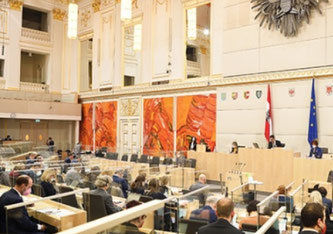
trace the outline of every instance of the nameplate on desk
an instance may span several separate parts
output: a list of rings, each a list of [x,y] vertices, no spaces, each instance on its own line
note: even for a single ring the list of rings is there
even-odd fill
[[[46,208],[42,209],[38,209],[37,211],[45,214],[58,216],[61,217],[75,214],[75,212],[69,210],[53,208]]]

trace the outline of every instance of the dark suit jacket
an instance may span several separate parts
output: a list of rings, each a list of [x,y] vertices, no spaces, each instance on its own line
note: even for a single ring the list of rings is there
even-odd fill
[[[310,150],[309,157],[315,156],[313,157],[318,158],[320,158],[318,159],[322,158],[322,149],[318,147],[314,148],[311,148]]]
[[[37,225],[37,224],[31,221],[27,212],[26,208],[23,206],[24,207],[19,207],[19,208],[8,211],[8,228],[9,233],[25,233],[38,232]],[[5,206],[18,203],[23,202],[23,200],[16,190],[12,189],[10,189],[10,190],[4,193],[0,198],[0,232],[2,233],[6,232],[6,216],[4,206]]]
[[[230,224],[227,220],[223,219],[219,219],[215,222],[202,227],[198,230],[198,234],[218,234],[222,233],[233,234],[243,234],[243,232],[239,230]]]
[[[323,197],[322,199],[323,203],[327,208],[330,215],[332,212],[332,201],[331,200],[326,198],[327,197]]]
[[[42,180],[41,185],[44,190],[45,195],[46,197],[49,196],[55,195],[57,192],[52,183],[43,181]]]
[[[303,231],[299,233],[303,234],[319,234],[317,232],[311,231]]]
[[[275,143],[276,147],[284,147],[284,146],[279,140],[275,140]],[[273,145],[272,141],[271,143],[270,141],[268,144],[268,149],[274,148]]]
[[[129,189],[129,187],[127,181],[125,179],[115,175],[113,175],[112,179],[114,180],[112,181],[118,184],[122,186],[121,187],[124,197],[127,198],[127,194],[128,196],[127,192]]]
[[[98,189],[91,191],[91,194],[99,195],[102,196],[105,206],[107,214],[112,214],[117,212],[121,210],[122,209],[118,207],[113,203],[112,196],[109,194],[103,189]]]

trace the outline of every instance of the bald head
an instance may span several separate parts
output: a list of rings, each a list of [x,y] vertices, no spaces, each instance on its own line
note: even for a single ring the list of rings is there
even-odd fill
[[[217,214],[218,218],[221,218],[226,219],[230,221],[233,215],[234,211],[234,203],[230,200],[232,199],[226,198],[221,198],[217,203]]]
[[[200,174],[199,177],[199,182],[203,184],[206,184],[206,176],[204,174]]]

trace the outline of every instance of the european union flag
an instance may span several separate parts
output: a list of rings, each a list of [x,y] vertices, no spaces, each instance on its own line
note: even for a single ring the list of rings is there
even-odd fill
[[[318,139],[318,135],[317,120],[316,106],[315,89],[315,82],[313,78],[312,83],[311,100],[310,105],[310,109],[309,124],[308,137],[308,141],[311,147],[313,140]]]

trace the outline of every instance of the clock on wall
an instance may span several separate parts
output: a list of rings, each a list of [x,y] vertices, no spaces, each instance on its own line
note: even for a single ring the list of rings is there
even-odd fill
[[[329,0],[250,0],[253,4],[252,8],[258,12],[254,18],[260,22],[260,27],[266,26],[270,29],[275,29],[280,31],[283,35],[287,37],[296,36],[301,25],[305,22],[309,24],[311,15],[313,10],[317,10],[321,15],[320,4],[322,2],[329,3]]]

